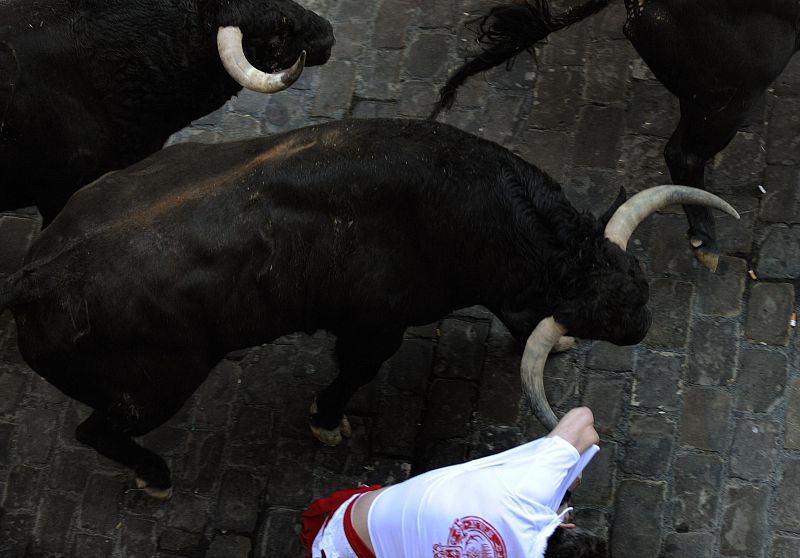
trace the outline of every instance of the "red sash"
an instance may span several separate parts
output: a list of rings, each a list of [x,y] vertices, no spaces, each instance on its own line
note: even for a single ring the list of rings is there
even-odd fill
[[[379,485],[365,486],[352,489],[339,490],[326,497],[314,500],[302,515],[303,523],[300,539],[307,550],[307,557],[311,558],[311,549],[315,538],[326,522],[329,516],[333,514],[344,502],[354,495],[383,488]],[[361,558],[375,558],[358,536],[353,527],[350,518],[350,510],[351,504],[346,511],[344,522],[345,534],[349,543]]]

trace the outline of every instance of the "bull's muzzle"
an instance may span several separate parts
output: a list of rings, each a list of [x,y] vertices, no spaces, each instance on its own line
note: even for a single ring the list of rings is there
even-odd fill
[[[652,213],[672,204],[703,205],[721,210],[738,219],[739,215],[733,207],[717,196],[703,190],[686,186],[672,185],[663,185],[647,189],[635,195],[616,210],[605,228],[605,238],[625,250],[629,239],[639,224]],[[521,372],[522,384],[535,415],[548,430],[552,430],[558,421],[547,400],[543,382],[544,366],[548,355],[561,337],[567,333],[567,328],[557,322],[553,316],[543,319],[532,332],[526,344],[521,363]]]

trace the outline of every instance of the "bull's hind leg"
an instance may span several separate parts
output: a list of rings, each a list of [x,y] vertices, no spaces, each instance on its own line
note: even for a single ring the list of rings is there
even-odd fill
[[[156,498],[169,498],[172,492],[169,467],[161,457],[136,443],[131,437],[143,436],[168,421],[180,408],[207,376],[214,361],[202,350],[182,349],[169,353],[160,348],[154,351],[143,348],[134,354],[116,354],[113,358],[95,361],[97,374],[92,377],[106,379],[105,383],[113,383],[114,389],[77,398],[93,406],[96,411],[76,429],[76,438],[95,449],[98,453],[131,469],[136,473],[137,486]]]
[[[334,446],[342,442],[342,436],[350,436],[350,428],[344,413],[346,406],[358,388],[372,380],[379,370],[381,365],[396,352],[402,342],[403,330],[387,332],[359,332],[358,334],[346,333],[338,335],[335,351],[339,368],[339,374],[330,385],[318,394],[311,410],[311,431],[320,441],[327,445]]]
[[[76,430],[76,437],[78,441],[91,447],[104,456],[133,469],[137,476],[137,487],[145,489],[148,494],[157,498],[168,499],[172,493],[169,469],[163,459],[153,452],[142,447],[132,440],[130,436],[144,435],[159,424],[148,425],[143,423],[134,429],[99,411],[94,411],[89,418],[79,425]]]
[[[731,100],[719,110],[711,111],[700,108],[696,103],[681,102],[681,120],[665,149],[665,157],[673,183],[701,188],[705,187],[705,167],[708,161],[726,146],[736,134],[737,130],[744,120],[752,101]],[[716,239],[714,221],[710,208],[703,206],[684,206],[689,224],[689,239],[697,259],[712,271],[716,270],[719,258],[719,250]]]

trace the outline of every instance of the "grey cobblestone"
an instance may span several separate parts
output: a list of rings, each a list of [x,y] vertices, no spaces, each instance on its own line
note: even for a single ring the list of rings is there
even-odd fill
[[[616,499],[616,505],[617,513],[611,531],[611,551],[613,556],[658,556],[661,544],[662,529],[661,522],[664,504],[665,484],[640,481],[636,480],[625,480],[620,483]],[[646,514],[636,515],[634,509],[640,505],[650,511]]]
[[[681,443],[695,448],[716,451],[723,451],[727,445],[727,438],[730,425],[730,417],[731,399],[728,393],[720,388],[693,386],[687,388],[685,392],[681,420]]]
[[[748,314],[745,332],[747,337],[754,341],[774,345],[787,345],[790,330],[789,319],[792,313],[794,297],[794,287],[790,284],[759,283],[753,286],[748,307]]]
[[[727,503],[725,511],[725,523],[726,527],[721,534],[720,549],[723,556],[758,556],[766,544],[767,536],[767,509],[769,493],[766,488],[755,486],[729,486],[727,492]]]
[[[778,516],[776,522],[778,528],[793,532],[800,532],[800,460],[796,459],[786,459],[783,463],[781,479],[777,494],[776,512]]]
[[[719,456],[712,454],[685,453],[676,457],[674,469],[674,490],[675,498],[672,521],[675,529],[680,532],[684,532],[707,529],[713,525],[719,503],[722,472],[722,460]]]
[[[776,439],[780,428],[778,423],[744,420],[737,425],[733,438],[730,465],[730,475],[746,480],[767,482],[770,478],[778,456]]]
[[[714,548],[714,539],[712,535],[708,533],[671,533],[665,538],[663,558],[711,558]]]
[[[742,353],[737,388],[736,409],[757,412],[771,412],[780,401],[786,383],[787,365],[786,358],[779,353],[771,352],[761,349],[747,349]]]

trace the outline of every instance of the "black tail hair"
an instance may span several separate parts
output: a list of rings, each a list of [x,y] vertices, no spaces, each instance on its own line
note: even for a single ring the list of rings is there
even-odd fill
[[[478,42],[486,46],[483,52],[459,67],[440,90],[439,100],[429,118],[434,120],[441,110],[451,108],[455,101],[457,90],[470,76],[494,67],[504,62],[510,67],[515,57],[524,51],[530,51],[535,44],[544,39],[551,33],[583,20],[606,7],[609,0],[589,0],[585,3],[571,8],[557,16],[551,17],[549,0],[528,0],[523,4],[514,4],[492,8],[488,14],[469,23],[478,22]]]

